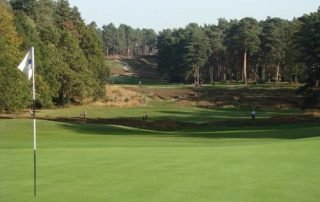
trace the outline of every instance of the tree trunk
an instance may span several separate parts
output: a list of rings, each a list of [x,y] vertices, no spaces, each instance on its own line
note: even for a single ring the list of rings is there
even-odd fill
[[[197,70],[198,68],[197,72],[198,76],[197,74],[197,82],[199,86],[200,82],[200,68],[198,66]]]
[[[136,49],[136,55],[139,56],[139,42]]]
[[[213,84],[214,82],[214,76],[213,65],[210,65],[209,69],[210,83]]]
[[[246,85],[247,83],[247,52],[245,49],[244,53],[243,68],[243,80],[245,83]]]
[[[269,70],[268,75],[268,83],[272,82],[271,81],[271,75],[270,71],[272,70]]]
[[[280,70],[280,64],[277,64],[276,69],[276,82],[279,82]]]
[[[198,73],[199,69],[197,67],[196,70],[196,84],[199,85],[199,71]]]
[[[112,54],[113,56],[118,54],[116,51],[116,43],[114,40],[112,50]]]
[[[63,106],[64,104],[64,94],[63,90],[60,90],[58,94],[59,94],[59,102],[60,106]]]
[[[200,84],[200,68],[196,67],[198,68],[195,68],[194,77],[194,85],[197,86]]]
[[[147,46],[148,45],[144,44],[144,55],[147,55]]]

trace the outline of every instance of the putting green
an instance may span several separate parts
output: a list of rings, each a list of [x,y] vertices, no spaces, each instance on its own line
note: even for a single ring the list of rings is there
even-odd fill
[[[0,120],[0,202],[30,201],[143,201],[201,201],[305,201],[319,201],[320,195],[320,126],[314,125],[298,125],[258,128],[223,128],[215,127],[194,129],[190,131],[180,131],[160,132],[113,126],[60,123],[44,121],[38,121],[38,196],[35,200],[33,196],[33,179],[32,122],[28,120]]]

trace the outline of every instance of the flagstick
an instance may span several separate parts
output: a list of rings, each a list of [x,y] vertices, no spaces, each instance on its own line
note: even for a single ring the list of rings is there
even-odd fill
[[[32,69],[33,87],[33,100],[32,104],[33,118],[33,141],[34,159],[34,196],[36,196],[36,122],[35,105],[35,68],[34,51],[34,47],[31,48],[32,54]]]

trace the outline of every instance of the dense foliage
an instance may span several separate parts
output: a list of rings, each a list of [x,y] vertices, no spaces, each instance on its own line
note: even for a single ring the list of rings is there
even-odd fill
[[[316,101],[319,97],[320,79],[320,10],[291,21],[278,18],[269,17],[262,22],[249,17],[238,20],[231,20],[219,19],[217,25],[208,25],[200,26],[194,22],[184,28],[163,30],[157,34],[153,29],[135,29],[123,23],[117,27],[111,23],[100,28],[93,22],[87,25],[76,7],[71,8],[67,0],[0,0],[0,90],[3,94],[0,98],[0,110],[13,111],[26,107],[30,104],[30,84],[16,68],[18,64],[30,47],[34,46],[36,51],[36,63],[37,105],[43,107],[48,107],[52,105],[63,105],[70,102],[80,103],[86,100],[93,100],[105,95],[104,86],[108,77],[109,71],[105,63],[105,56],[122,55],[128,56],[151,55],[157,54],[158,60],[158,69],[164,78],[172,82],[192,82],[196,85],[218,81],[269,82],[305,82],[311,98]]]
[[[135,56],[140,55],[145,55],[154,54],[156,50],[156,41],[157,33],[152,29],[134,29],[129,26],[124,24],[120,24],[118,28],[113,24],[111,23],[102,27],[102,36],[104,44],[106,55],[110,56],[117,55]]]
[[[30,84],[17,69],[17,66],[30,47],[35,46],[36,68],[37,106],[49,107],[53,104],[63,105],[69,102],[81,102],[89,98],[92,100],[101,97],[104,93],[104,86],[109,73],[108,69],[105,64],[102,37],[102,33],[93,22],[86,26],[77,8],[71,8],[67,0],[60,0],[56,1],[48,0],[11,0],[10,2],[3,0],[0,3],[0,85],[1,96],[0,110],[12,111],[30,105]]]
[[[246,81],[263,82],[278,82],[282,81],[293,82],[303,82],[307,81],[309,85],[319,87],[320,72],[319,67],[320,15],[319,11],[291,21],[278,18],[269,18],[259,22],[253,18],[244,18],[240,20],[231,20],[219,19],[217,25],[211,25],[199,26],[196,24],[189,24],[187,27],[178,29],[167,29],[160,32],[157,39],[159,71],[169,80],[175,82],[189,82],[193,81],[196,85],[199,81],[213,83],[216,81],[223,81],[230,80],[248,82]],[[198,75],[196,79],[191,78],[190,75]]]
[[[302,16],[299,20],[300,24],[300,29],[295,35],[295,41],[297,45],[296,47],[299,51],[299,54],[297,56],[299,60],[306,65],[307,69],[306,70],[307,77],[305,89],[306,98],[305,103],[305,107],[314,107],[318,106],[320,99],[320,6],[318,11],[310,14]]]

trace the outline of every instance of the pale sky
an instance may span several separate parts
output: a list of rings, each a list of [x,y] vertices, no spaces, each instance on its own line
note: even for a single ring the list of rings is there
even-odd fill
[[[191,22],[195,22],[199,24],[216,24],[218,18],[223,17],[227,19],[240,19],[244,17],[253,17],[259,20],[266,19],[267,16],[275,17],[279,17],[290,20],[295,17],[299,17],[304,14],[316,11],[320,5],[320,0],[156,0],[69,0],[71,6],[77,6],[81,13],[87,24],[95,20],[99,27],[105,24],[113,23],[117,26],[122,23],[132,26],[134,28],[152,28],[158,31],[167,28],[174,28],[183,27]]]

